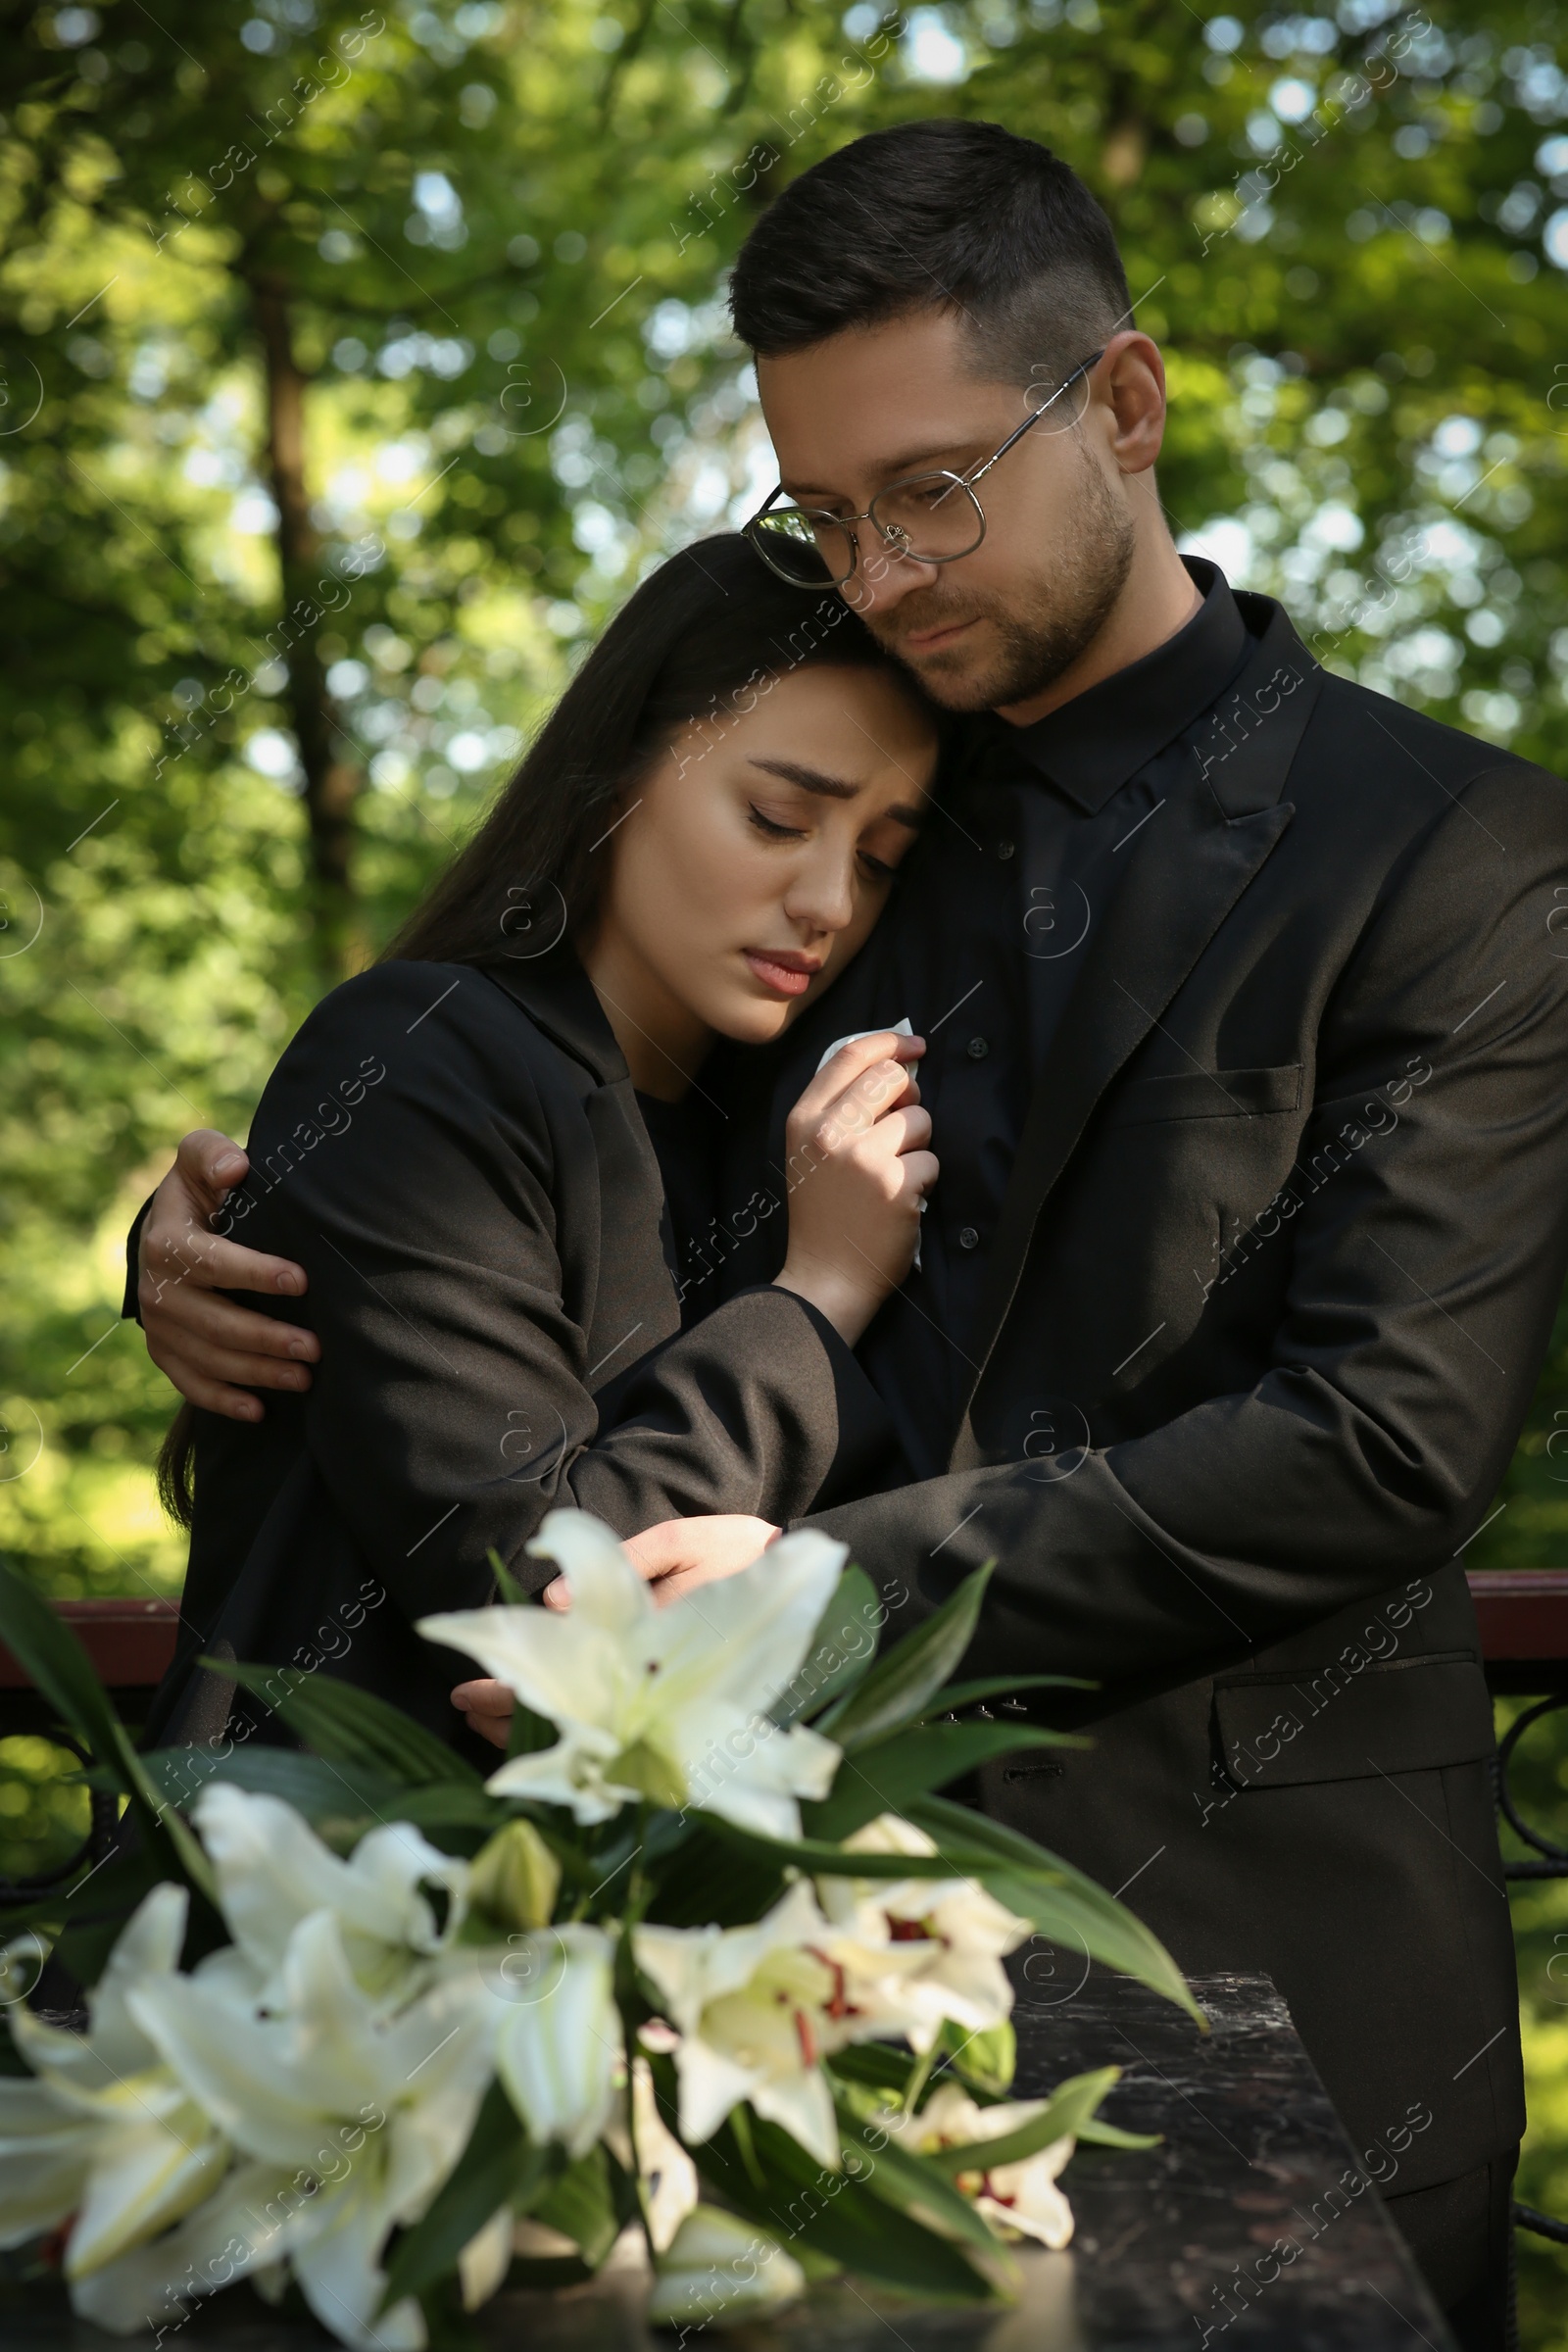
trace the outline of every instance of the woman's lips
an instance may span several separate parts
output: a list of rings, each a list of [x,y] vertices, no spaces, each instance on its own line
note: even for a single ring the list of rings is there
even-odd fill
[[[750,968],[763,985],[783,997],[794,998],[805,994],[821,963],[807,958],[791,956],[786,960],[763,952],[748,950],[743,952]]]

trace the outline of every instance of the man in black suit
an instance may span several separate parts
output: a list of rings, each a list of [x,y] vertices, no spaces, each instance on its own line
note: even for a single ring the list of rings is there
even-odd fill
[[[921,1081],[943,1165],[915,1275],[859,1349],[899,1426],[912,1480],[823,1514],[908,1621],[988,1557],[998,1560],[971,1667],[1091,1676],[1093,1747],[988,1773],[986,1806],[1126,1893],[1189,1970],[1268,1970],[1465,2346],[1502,2343],[1510,2185],[1523,2115],[1512,1942],[1490,1800],[1491,1716],[1461,1562],[1520,1431],[1568,1256],[1568,969],[1550,920],[1568,879],[1568,795],[1553,777],[1325,672],[1277,606],[1178,556],[1152,485],[1165,411],[1159,353],[1136,327],[1108,221],[1065,166],[992,124],[922,122],[858,141],[794,182],[751,235],[733,285],[785,481],[757,533],[775,568],[825,557],[848,597],[964,726],[956,781],[861,961],[790,1037],[761,1149],[781,1171],[782,1108],[834,1036],[907,1016],[930,1042]],[[756,1556],[757,1521],[673,1522],[641,1543],[655,1569],[709,1576]],[[705,1257],[734,1286],[766,1273],[721,1217]],[[751,1200],[759,1172],[739,1155],[733,1200]]]
[[[1529,1404],[1568,1254],[1568,962],[1551,921],[1568,880],[1568,793],[1557,779],[1324,671],[1277,606],[1178,556],[1152,485],[1164,413],[1159,354],[1136,328],[1108,222],[1065,166],[994,126],[946,121],[862,138],[796,180],[752,233],[732,284],[784,482],[757,527],[775,565],[811,545],[875,630],[968,726],[960,779],[861,962],[791,1039],[778,1106],[832,1035],[907,1016],[929,1042],[921,1082],[944,1170],[925,1221],[921,1270],[884,1309],[859,1351],[897,1421],[917,1481],[815,1518],[917,1616],[987,1557],[998,1560],[970,1671],[1068,1671],[1097,1679],[1091,1750],[988,1771],[986,1807],[1124,1891],[1189,1969],[1270,1972],[1464,2344],[1501,2343],[1510,2180],[1523,2119],[1513,1954],[1490,1796],[1491,1714],[1460,1555],[1488,1510]],[[704,1572],[727,1565],[724,1521],[662,1530],[662,1566]]]

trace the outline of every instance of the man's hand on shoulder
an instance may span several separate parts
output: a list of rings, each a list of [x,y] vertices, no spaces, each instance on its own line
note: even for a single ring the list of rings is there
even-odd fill
[[[319,1357],[319,1345],[313,1332],[241,1307],[220,1295],[223,1290],[244,1290],[299,1298],[307,1289],[305,1270],[290,1261],[249,1250],[212,1232],[211,1221],[249,1168],[243,1149],[216,1130],[197,1130],[180,1140],[174,1166],[157,1190],[143,1224],[138,1247],[137,1301],[150,1357],[184,1397],[201,1408],[241,1421],[260,1422],[266,1409],[252,1389],[303,1392],[312,1385],[308,1365]]]

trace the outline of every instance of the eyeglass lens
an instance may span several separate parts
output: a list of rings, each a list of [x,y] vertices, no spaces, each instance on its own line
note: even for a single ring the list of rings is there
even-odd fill
[[[896,481],[871,502],[868,517],[890,554],[948,561],[972,551],[984,537],[984,515],[978,497],[958,476],[944,471]],[[770,564],[783,575],[808,585],[844,582],[854,570],[858,553],[851,530],[820,512],[782,507],[758,517],[761,545]],[[1051,380],[1042,363],[1024,396],[1039,417],[1033,431],[1048,434],[1070,428],[1079,421],[1089,399],[1086,372],[1061,383]]]

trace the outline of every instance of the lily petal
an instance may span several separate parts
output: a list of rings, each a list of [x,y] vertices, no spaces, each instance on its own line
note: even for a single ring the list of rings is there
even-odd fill
[[[137,1907],[118,1938],[98,1982],[88,1997],[89,2028],[85,2036],[46,2025],[22,2003],[9,2010],[14,2038],[29,2066],[64,2089],[80,2091],[89,2098],[112,2091],[123,2078],[139,2074],[156,2062],[157,2054],[127,2009],[127,1995],[150,1978],[168,1978],[177,1965],[187,1919],[188,1891],[166,1883],[153,1888]]]
[[[134,2245],[146,2241],[196,2206],[227,2169],[230,2150],[198,2108],[172,2082],[161,2100],[144,2096],[152,2078],[126,2082],[120,2129],[102,2135],[100,2156],[91,2171],[68,2248],[65,2267],[67,2278],[81,2278]]]
[[[832,2097],[819,2067],[791,2076],[775,2077],[759,2084],[751,2092],[751,2102],[758,2114],[787,2130],[827,2171],[838,2172],[842,2166],[840,2140]]]
[[[575,1924],[524,1939],[523,1949],[532,1965],[517,1983],[518,1997],[507,2011],[496,2035],[496,2064],[509,2095],[535,2141],[562,2141],[574,2159],[587,2153],[602,2134],[613,2101],[615,2068],[622,2057],[620,2022],[613,1995],[612,1946],[601,1929]]]
[[[342,2342],[361,2352],[424,2352],[427,2331],[417,2303],[408,2296],[377,2317],[387,2279],[378,2260],[388,2232],[389,2219],[372,2197],[349,2194],[337,2200],[330,2225],[295,2250],[293,2261],[300,2287],[317,2318]]]
[[[348,1861],[333,1853],[290,1805],[269,1794],[248,1792],[229,1783],[211,1782],[198,1798],[193,1816],[215,1867],[223,1913],[236,1943],[266,1981],[280,1967],[290,1937],[302,1919],[321,1909],[339,1917],[355,1973],[380,1989],[406,1976],[413,1955],[433,1953],[443,1940],[422,1885],[442,1886],[449,1895],[448,1934],[460,1924],[466,1888],[466,1865],[431,1846],[410,1823],[386,1824],[367,1835]]]
[[[840,1572],[846,1548],[811,1530],[785,1539],[741,1574],[661,1609],[611,1532],[584,1513],[551,1513],[530,1549],[559,1561],[573,1597],[565,1615],[531,1606],[497,1607],[421,1619],[420,1634],[467,1652],[561,1731],[557,1746],[508,1760],[487,1783],[492,1791],[564,1804],[586,1825],[604,1821],[641,1795],[670,1806],[709,1806],[756,1830],[782,1837],[799,1835],[799,1796],[824,1794],[839,1761],[836,1746],[802,1727],[780,1733],[765,1720],[767,1710],[798,1670]]]
[[[130,2335],[184,2322],[191,2302],[267,2264],[275,2253],[278,2227],[268,2214],[292,2176],[273,2167],[244,2163],[231,2172],[216,2191],[173,2230],[71,2283],[71,2302],[77,2315],[113,2333]]]

